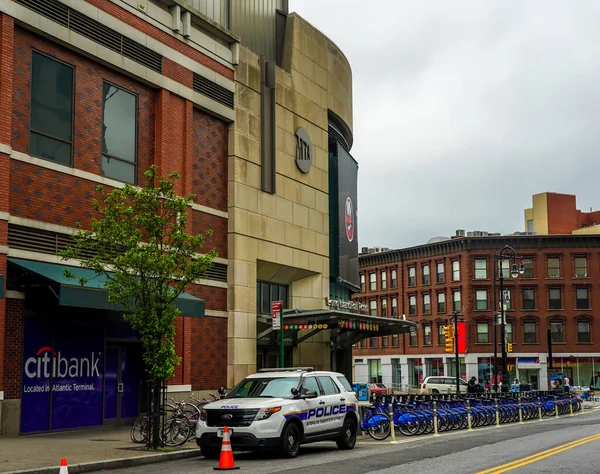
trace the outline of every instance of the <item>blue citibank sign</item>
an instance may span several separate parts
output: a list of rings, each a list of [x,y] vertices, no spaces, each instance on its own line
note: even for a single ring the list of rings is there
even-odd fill
[[[104,370],[103,363],[104,333],[92,324],[88,325],[57,323],[55,318],[51,326],[51,318],[45,318],[38,315],[26,314],[24,341],[21,432],[26,433],[101,425],[103,421],[102,401],[103,397],[103,380]]]

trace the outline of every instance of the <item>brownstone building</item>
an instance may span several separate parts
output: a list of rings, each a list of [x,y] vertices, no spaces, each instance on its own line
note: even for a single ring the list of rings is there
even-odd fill
[[[427,376],[454,375],[454,356],[445,352],[444,328],[452,311],[459,311],[466,324],[467,350],[461,357],[461,377],[477,376],[482,381],[491,380],[494,332],[494,302],[500,310],[500,287],[497,279],[494,293],[495,262],[499,264],[496,256],[505,245],[512,246],[525,272],[516,278],[510,276],[510,261],[504,260],[503,267],[507,342],[512,343],[512,353],[508,354],[507,373],[511,382],[516,378],[535,387],[545,388],[550,377],[569,376],[573,385],[587,385],[600,369],[600,283],[600,237],[593,235],[551,235],[547,236],[516,236],[465,238],[455,238],[411,248],[360,255],[361,291],[355,298],[368,305],[371,313],[419,322],[416,332],[399,336],[367,339],[356,345],[354,352],[354,372],[356,382],[377,381],[396,386],[418,386]],[[553,359],[552,368],[548,370],[547,328],[551,329]],[[500,326],[497,330],[498,369],[501,373]]]

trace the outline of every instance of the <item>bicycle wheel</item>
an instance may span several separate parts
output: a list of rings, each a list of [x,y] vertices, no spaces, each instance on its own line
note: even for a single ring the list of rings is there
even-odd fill
[[[163,442],[168,446],[179,446],[184,444],[189,438],[192,432],[191,425],[185,417],[174,417],[167,421],[163,426]]]
[[[146,442],[148,437],[149,431],[149,419],[146,414],[142,414],[137,417],[134,421],[131,430],[130,434],[131,440],[135,443],[142,443]]]
[[[385,440],[391,433],[391,424],[389,419],[386,415],[378,414],[375,415],[368,413],[365,418],[363,425],[367,432],[373,439],[378,440]]]

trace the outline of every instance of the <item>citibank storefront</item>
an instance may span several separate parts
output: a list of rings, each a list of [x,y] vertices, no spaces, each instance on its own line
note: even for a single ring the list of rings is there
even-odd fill
[[[22,332],[16,336],[22,338],[22,384],[20,410],[20,432],[24,434],[104,425],[129,423],[144,407],[145,379],[139,337],[124,320],[121,312],[108,302],[102,281],[97,280],[83,287],[65,279],[63,275],[64,266],[10,258],[9,275],[11,289],[25,295],[23,302]],[[186,295],[177,305],[184,314],[199,315],[204,312],[204,302],[190,295]],[[76,275],[84,270],[69,267]]]

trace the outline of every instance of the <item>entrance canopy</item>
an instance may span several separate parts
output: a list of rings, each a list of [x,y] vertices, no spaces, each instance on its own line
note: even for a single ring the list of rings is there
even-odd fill
[[[9,258],[8,261],[24,270],[26,274],[37,278],[41,277],[47,282],[58,287],[58,295],[59,305],[100,309],[119,310],[120,306],[108,301],[108,294],[105,289],[106,275],[98,275],[92,270],[82,268],[14,258]],[[205,316],[205,301],[187,293],[182,293],[174,302],[175,306],[180,310],[183,316],[200,317]],[[64,269],[68,269],[76,278],[67,278],[64,274]],[[82,277],[88,280],[83,287],[77,279]],[[29,282],[35,284],[30,279]]]
[[[290,310],[283,313],[283,326],[286,338],[292,337],[295,346],[324,330],[331,331],[331,340],[336,348],[348,347],[365,338],[407,333],[413,328],[417,329],[417,323],[400,319],[359,314],[336,310]],[[270,339],[274,330],[270,328],[258,335],[258,339]],[[298,331],[308,331],[300,336]]]

